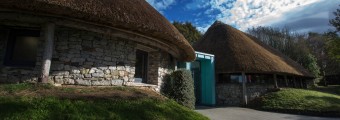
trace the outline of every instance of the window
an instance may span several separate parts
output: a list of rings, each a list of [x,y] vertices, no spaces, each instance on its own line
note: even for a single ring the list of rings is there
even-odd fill
[[[218,80],[219,78],[218,83],[242,83],[242,75],[240,74],[235,74],[221,73],[220,75],[219,73]],[[247,80],[247,77],[246,78]]]
[[[245,83],[250,84],[273,84],[273,75],[271,74],[262,74],[249,73],[245,74]],[[222,74],[218,74],[218,79],[217,83],[242,83],[242,74],[238,73],[220,73]]]
[[[144,51],[138,50],[136,52],[136,57],[135,74],[135,82],[138,83],[146,83],[147,81],[147,73],[148,57],[148,53]]]
[[[248,80],[247,78],[247,83],[260,84],[272,84],[274,80],[273,79],[273,75],[271,74],[247,74]]]
[[[21,29],[11,29],[9,33],[8,41],[7,46],[5,60],[4,64],[7,66],[22,67],[34,67],[36,62],[37,50],[39,42],[40,32],[39,30]]]
[[[230,83],[242,83],[242,75],[231,75],[230,78]]]

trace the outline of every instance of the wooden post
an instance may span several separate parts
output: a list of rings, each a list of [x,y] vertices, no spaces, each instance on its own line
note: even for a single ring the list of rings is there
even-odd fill
[[[243,101],[246,106],[247,104],[247,94],[246,83],[246,79],[245,72],[242,72],[242,85],[243,93],[243,97],[244,101]]]
[[[55,28],[55,24],[51,23],[47,23],[43,28],[44,31],[43,32],[44,36],[43,36],[45,44],[44,48],[44,52],[42,62],[41,77],[40,75],[39,81],[43,83],[48,83],[50,69],[52,56],[53,50],[54,32]]]
[[[296,81],[296,79],[294,75],[293,78],[294,88],[297,88]]]
[[[286,87],[289,87],[287,76],[288,75],[284,75],[284,78],[286,83]]]
[[[275,88],[279,88],[278,85],[277,80],[277,76],[278,75],[274,74],[274,82]]]
[[[304,88],[303,82],[302,78],[298,79],[300,80],[300,88]]]

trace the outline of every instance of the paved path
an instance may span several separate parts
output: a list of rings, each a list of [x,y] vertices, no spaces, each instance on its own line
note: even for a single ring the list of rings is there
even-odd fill
[[[316,117],[300,115],[285,114],[279,113],[267,112],[250,109],[247,108],[233,107],[213,108],[211,107],[197,107],[196,111],[208,117],[212,120],[340,120],[340,118],[334,118]]]

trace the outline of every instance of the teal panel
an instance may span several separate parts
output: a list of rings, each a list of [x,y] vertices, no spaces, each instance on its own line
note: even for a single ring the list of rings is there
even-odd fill
[[[215,105],[216,102],[215,97],[215,85],[214,70],[214,66],[213,61],[209,60],[199,60],[201,63],[201,83],[202,81],[201,86],[202,84],[201,89],[202,93],[201,97],[201,104],[206,105]]]
[[[195,89],[198,88],[200,88],[201,89],[199,95],[196,96],[201,98],[195,98],[200,102],[197,104],[205,105],[209,105],[213,106],[216,104],[215,83],[214,63],[214,55],[198,52],[196,52],[196,62],[197,60],[200,64],[200,82],[199,84],[195,84]],[[193,67],[193,62],[184,62],[178,64],[178,68],[184,68],[192,71],[193,72],[195,65]],[[196,91],[195,94],[197,94]]]

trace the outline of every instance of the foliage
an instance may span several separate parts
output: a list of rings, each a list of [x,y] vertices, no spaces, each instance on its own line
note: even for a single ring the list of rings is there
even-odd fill
[[[168,79],[166,79],[162,92],[168,97],[175,100],[176,101],[180,104],[189,108],[194,109],[195,107],[194,85],[194,82],[192,78],[191,73],[189,70],[181,69],[180,70],[174,71]]]
[[[325,35],[328,39],[328,42],[326,44],[327,52],[331,59],[337,61],[334,63],[340,66],[340,38],[336,32],[335,30],[335,32],[331,32],[325,33]],[[339,33],[340,29],[340,9],[338,9],[333,13],[335,16],[335,18],[329,20],[330,24],[334,26]],[[338,73],[337,71],[336,73]],[[340,73],[340,70],[339,71]]]
[[[340,72],[340,62],[337,62],[334,58],[330,53],[330,48],[334,47],[336,48],[338,47],[332,46],[332,42],[333,40],[338,38],[338,34],[337,36],[336,32],[330,32],[332,31],[322,34],[314,33],[310,33],[309,32],[308,37],[306,40],[306,44],[308,45],[309,49],[314,56],[316,57],[318,65],[319,65],[322,77],[323,76],[328,75],[335,74]]]
[[[281,28],[268,27],[264,27],[260,26],[256,28],[249,28],[247,32],[251,35],[257,38],[264,43],[278,50],[292,59],[298,62],[302,59],[300,55],[298,55],[302,53],[304,54],[309,50],[305,49],[307,48],[303,42],[305,41],[299,40],[305,36],[292,32],[289,28],[284,27],[286,28],[279,29]]]
[[[182,119],[191,120],[207,120],[207,118],[198,113],[176,103],[175,101],[167,99],[163,99],[156,97],[151,97],[150,94],[144,93],[143,90],[137,90],[127,87],[97,88],[83,87],[79,88],[67,89],[64,91],[58,91],[65,89],[62,88],[50,86],[51,87],[38,86],[31,84],[18,84],[14,85],[0,85],[0,114],[0,119],[23,120],[38,120],[53,119],[57,120],[62,119],[103,119],[142,120],[146,119],[149,120],[168,120]],[[116,93],[126,94],[129,95],[137,91],[139,96],[132,97],[118,97],[123,95],[113,95],[116,97],[108,97],[106,96],[113,93],[107,93],[101,96],[93,96],[99,94],[93,94],[101,91],[108,92],[117,91]],[[19,88],[21,89],[11,90],[14,94],[6,94],[1,92],[6,90],[6,88]],[[74,94],[74,91],[80,91],[77,89],[91,89],[84,93],[80,93]],[[45,91],[47,95],[37,95]],[[30,94],[21,95],[22,92],[26,92]],[[52,90],[59,90],[57,91],[50,91]]]
[[[333,59],[339,62],[340,62],[340,37],[332,35],[328,35],[328,42],[326,44],[326,48],[329,56]]]
[[[173,24],[179,31],[188,41],[191,45],[195,42],[199,40],[202,36],[202,35],[196,28],[196,27],[191,24],[193,23],[187,22],[183,22],[185,23],[174,21]]]
[[[303,58],[305,58],[303,62],[302,62],[306,69],[308,69],[315,77],[319,77],[320,73],[320,68],[317,64],[317,60],[312,54],[308,54]]]
[[[334,12],[333,13],[335,16],[335,18],[330,20],[330,22],[329,20],[330,24],[334,26],[337,30],[338,31],[340,31],[340,9],[338,9]]]
[[[332,94],[321,92],[310,90],[298,89],[294,89],[290,88],[288,89],[284,89],[280,91],[266,94],[260,98],[255,100],[256,101],[251,101],[250,106],[256,109],[268,110],[273,111],[287,112],[291,113],[300,114],[317,115],[324,116],[340,116],[340,96]]]

